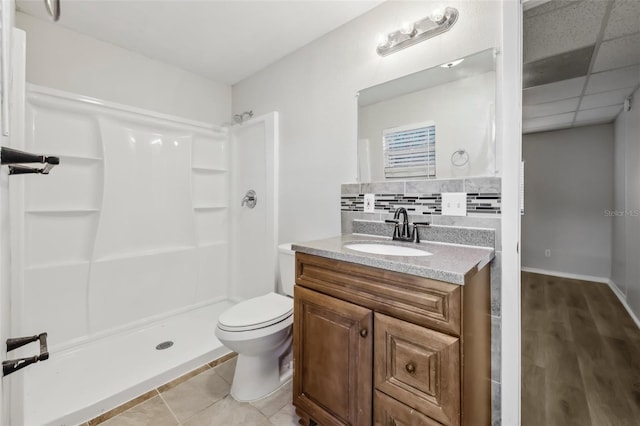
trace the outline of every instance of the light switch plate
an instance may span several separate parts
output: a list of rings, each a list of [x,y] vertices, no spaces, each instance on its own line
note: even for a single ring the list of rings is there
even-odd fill
[[[364,194],[364,212],[372,213],[375,212],[375,194]]]
[[[467,194],[464,192],[458,192],[456,193],[442,193],[442,215],[455,216],[467,216]]]

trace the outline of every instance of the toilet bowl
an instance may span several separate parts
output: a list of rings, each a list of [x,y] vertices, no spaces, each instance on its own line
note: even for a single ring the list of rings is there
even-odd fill
[[[292,338],[293,310],[293,298],[272,292],[267,294],[242,301],[222,313],[219,318],[215,333],[216,337],[226,346],[238,354],[238,358],[231,388],[231,396],[238,401],[251,401],[263,398],[276,390],[290,379],[293,370],[280,371],[280,358],[290,350]],[[282,289],[285,293],[292,296],[294,281],[294,253],[290,249],[290,244],[283,244],[278,247]]]

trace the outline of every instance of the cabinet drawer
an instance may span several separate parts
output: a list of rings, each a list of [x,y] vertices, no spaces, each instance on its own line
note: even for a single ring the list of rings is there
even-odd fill
[[[445,425],[460,425],[460,346],[458,338],[447,335],[375,312],[374,317],[374,382],[375,388]]]
[[[401,403],[387,396],[379,391],[375,391],[374,400],[374,426],[441,426],[441,423],[438,422]]]
[[[382,313],[454,335],[460,335],[461,310],[461,286],[411,275],[296,252],[296,284],[363,306]]]

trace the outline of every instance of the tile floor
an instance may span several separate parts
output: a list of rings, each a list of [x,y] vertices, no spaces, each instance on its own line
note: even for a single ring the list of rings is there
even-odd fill
[[[291,403],[292,397],[292,386],[290,382],[273,394],[261,400],[250,403],[239,403],[230,396],[230,385],[234,372],[237,358],[235,357],[212,368],[204,368],[202,372],[179,384],[168,388],[162,387],[155,391],[157,395],[101,423],[102,426],[141,426],[145,425],[162,426],[229,426],[233,425],[260,426],[297,426],[299,418],[295,414],[295,410]]]

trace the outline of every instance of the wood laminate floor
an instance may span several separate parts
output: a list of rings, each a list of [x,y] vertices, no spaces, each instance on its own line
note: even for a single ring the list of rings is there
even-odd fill
[[[522,426],[542,426],[546,425],[613,426],[640,425],[640,331],[609,287],[603,284],[522,272]]]

